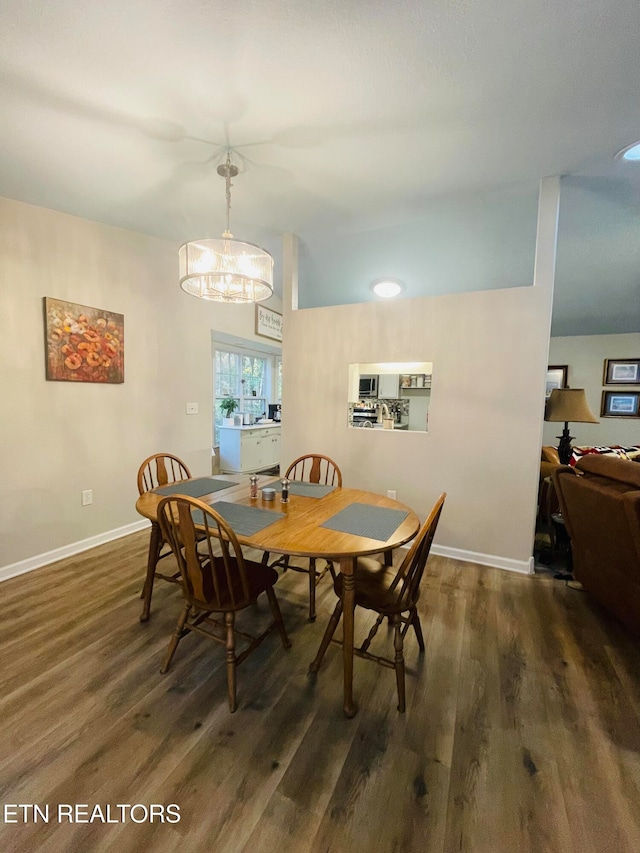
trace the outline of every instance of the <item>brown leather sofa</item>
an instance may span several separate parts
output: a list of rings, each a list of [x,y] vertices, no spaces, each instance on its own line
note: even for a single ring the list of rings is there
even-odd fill
[[[540,476],[541,480],[551,475],[554,469],[561,464],[558,453],[557,448],[550,446],[542,446],[541,459]]]
[[[552,446],[542,446],[538,494],[538,508],[539,520],[549,526],[549,515],[557,510],[557,502],[553,489],[549,489],[549,480],[554,470],[561,465],[559,458],[557,449]]]
[[[552,477],[557,492],[561,510],[571,542],[575,578],[581,582],[585,590],[599,600],[601,604],[614,614],[636,635],[640,636],[640,463],[608,456],[589,455],[581,458],[575,467],[561,466],[554,470]]]

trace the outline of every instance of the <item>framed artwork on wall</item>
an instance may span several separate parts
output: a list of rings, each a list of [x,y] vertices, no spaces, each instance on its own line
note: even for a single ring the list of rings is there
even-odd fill
[[[568,365],[550,365],[547,370],[546,389],[546,400],[550,397],[552,390],[559,388],[563,388],[567,387],[568,373]]]
[[[119,384],[124,382],[124,315],[48,297],[44,297],[46,379],[56,381],[86,382],[108,384]]]
[[[257,304],[255,308],[255,334],[282,342],[283,324],[283,315],[262,305]]]
[[[602,417],[620,417],[640,418],[640,392],[612,391],[603,391],[602,395],[601,414]]]
[[[640,358],[636,359],[606,359],[604,363],[603,385],[632,384],[640,384]]]

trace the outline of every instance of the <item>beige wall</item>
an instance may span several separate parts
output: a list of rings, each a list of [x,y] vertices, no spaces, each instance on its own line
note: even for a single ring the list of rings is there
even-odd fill
[[[542,287],[523,287],[466,294],[302,310],[287,313],[284,348],[283,463],[310,449],[328,454],[340,464],[346,484],[382,492],[395,488],[399,500],[411,506],[424,518],[438,494],[447,490],[448,497],[436,540],[440,552],[523,571],[529,569],[532,548],[552,290]],[[348,365],[353,362],[433,361],[433,375],[428,434],[347,429]]]
[[[176,248],[172,243],[0,198],[0,317],[0,386],[3,402],[0,429],[4,486],[0,500],[0,576],[62,557],[64,550],[137,525],[135,476],[141,460],[160,449],[175,452],[186,460],[195,474],[209,473],[211,455],[211,329],[254,339],[254,307],[206,304],[183,294],[177,286]],[[440,548],[492,564],[525,569],[531,552],[549,324],[550,289],[526,287],[506,290],[289,312],[284,344],[283,462],[310,448],[323,450],[339,460],[347,483],[377,490],[397,489],[398,497],[424,515],[441,489],[450,494],[437,539]],[[125,315],[125,384],[108,386],[45,381],[42,299],[46,295],[119,312]],[[347,374],[349,362],[424,360],[434,361],[429,434],[348,431],[346,425]],[[93,488],[94,505],[82,508],[80,492]],[[185,415],[186,402],[198,402],[198,416]]]
[[[177,283],[177,249],[173,243],[0,198],[0,318],[0,389],[2,396],[0,432],[3,484],[0,500],[0,577],[12,573],[8,567],[27,561],[20,569],[48,562],[44,552],[54,552],[51,559],[63,556],[60,550],[141,521],[135,510],[137,469],[144,457],[163,449],[184,458],[195,475],[211,472],[211,329],[253,339],[254,306],[236,306],[205,303],[181,292]],[[125,314],[125,384],[99,385],[45,381],[42,297],[46,295]],[[81,507],[81,490],[93,489],[93,506]],[[198,402],[199,415],[186,416],[186,402]]]
[[[604,360],[608,358],[640,358],[640,333],[631,334],[563,337],[551,338],[548,363],[555,365],[568,365],[568,386],[574,388],[584,388],[588,403],[593,413],[599,420],[599,424],[570,424],[571,434],[575,437],[573,444],[577,446],[583,445],[640,444],[640,419],[600,418],[602,392],[605,388],[603,384],[603,372]],[[545,444],[557,445],[557,437],[564,424],[544,423],[543,439]],[[624,390],[624,386],[606,386],[607,390]],[[628,390],[640,391],[640,386],[627,386]]]

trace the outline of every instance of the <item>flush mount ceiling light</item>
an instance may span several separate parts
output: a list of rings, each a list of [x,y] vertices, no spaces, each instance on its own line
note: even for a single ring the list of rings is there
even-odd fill
[[[179,250],[179,286],[187,293],[206,300],[236,303],[246,303],[259,302],[267,299],[273,294],[273,258],[268,252],[253,244],[234,239],[229,227],[231,200],[231,179],[237,176],[238,168],[232,163],[228,152],[226,162],[218,166],[217,173],[226,179],[226,228],[221,237],[191,241],[182,245]]]
[[[370,286],[371,290],[378,296],[384,298],[391,298],[397,296],[403,291],[404,287],[403,283],[395,279],[385,278],[374,281]]]
[[[616,159],[620,159],[627,162],[640,162],[640,142],[636,142],[624,148],[615,155]]]

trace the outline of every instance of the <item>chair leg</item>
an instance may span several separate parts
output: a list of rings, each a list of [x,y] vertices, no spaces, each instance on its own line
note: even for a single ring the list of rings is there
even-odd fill
[[[403,652],[403,639],[401,627],[402,627],[401,619],[399,614],[394,614],[393,618],[394,630],[394,642],[395,656],[394,661],[396,676],[398,699],[398,712],[405,712],[405,670]]]
[[[277,599],[273,587],[267,587],[266,592],[272,613],[274,618],[274,622],[280,636],[282,643],[285,648],[291,648],[291,643],[287,634]]]
[[[342,611],[343,607],[341,598],[339,599],[333,612],[326,629],[317,654],[315,658],[309,666],[309,672],[317,672],[321,664],[329,644],[334,634],[342,615]]]
[[[154,522],[151,528],[148,557],[147,572],[141,596],[144,600],[140,621],[145,622],[149,620],[151,602],[156,566],[162,549],[163,541],[159,524]]]
[[[315,558],[310,558],[309,563],[309,621],[312,622],[316,620],[315,603],[315,594],[317,577],[316,568],[316,562]]]
[[[388,550],[384,552],[384,565],[387,567],[391,567],[393,564],[393,552],[392,550]]]
[[[410,620],[415,632],[421,654],[425,652],[425,645],[421,627],[420,621],[417,610],[415,607],[411,614]]]
[[[189,603],[185,602],[181,613],[178,619],[175,630],[170,640],[163,665],[160,672],[165,674],[168,670],[178,645],[181,639],[184,635],[184,627],[190,612],[191,607]]]
[[[235,644],[235,635],[234,630],[235,614],[232,610],[225,613],[226,639],[226,662],[229,704],[231,714],[235,711],[237,706],[236,693],[236,667]]]
[[[360,648],[360,651],[365,652],[367,651],[381,624],[385,617],[382,613],[377,618],[369,633],[367,637]]]

